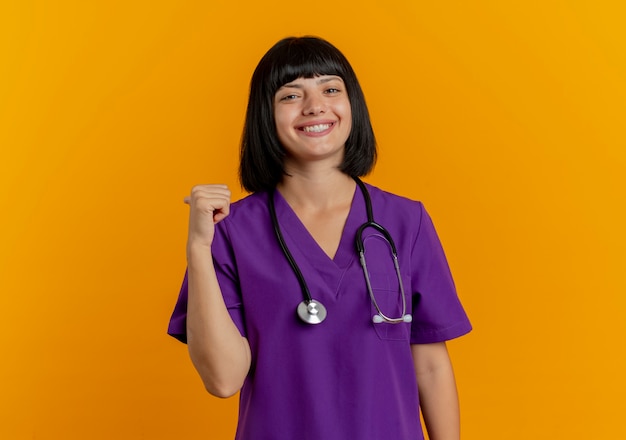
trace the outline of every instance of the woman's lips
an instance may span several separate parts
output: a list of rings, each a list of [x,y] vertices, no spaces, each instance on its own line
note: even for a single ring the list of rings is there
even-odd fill
[[[332,124],[328,123],[330,124],[318,124],[316,125],[303,127],[304,132],[318,132],[318,133],[326,130],[332,126]]]
[[[329,131],[333,127],[335,123],[330,121],[328,122],[320,122],[313,124],[309,124],[297,127],[297,129],[309,135],[315,135],[324,134]]]

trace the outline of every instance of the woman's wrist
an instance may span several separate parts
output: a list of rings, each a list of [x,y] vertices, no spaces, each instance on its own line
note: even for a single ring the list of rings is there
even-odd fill
[[[186,248],[187,260],[188,266],[192,266],[194,263],[198,262],[203,265],[208,261],[212,261],[212,257],[211,246],[204,243],[201,243],[189,241]]]

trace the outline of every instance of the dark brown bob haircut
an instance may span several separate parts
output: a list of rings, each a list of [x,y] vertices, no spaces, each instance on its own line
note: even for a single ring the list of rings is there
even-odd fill
[[[370,172],[376,161],[376,142],[364,96],[355,73],[344,55],[330,43],[320,38],[307,36],[285,38],[274,45],[262,58],[253,73],[241,145],[240,166],[240,180],[244,189],[253,192],[273,189],[282,179],[285,173],[284,166],[285,151],[279,141],[275,126],[274,111],[274,97],[280,87],[298,78],[311,78],[323,75],[333,75],[341,77],[344,82],[351,106],[352,118],[352,128],[345,145],[344,159],[340,167],[341,171],[353,177],[364,176]]]

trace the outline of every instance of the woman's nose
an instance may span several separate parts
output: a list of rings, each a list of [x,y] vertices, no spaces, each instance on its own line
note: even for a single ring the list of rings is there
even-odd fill
[[[306,98],[303,108],[303,115],[316,115],[325,112],[325,106],[324,102],[322,98],[317,96],[310,96]]]

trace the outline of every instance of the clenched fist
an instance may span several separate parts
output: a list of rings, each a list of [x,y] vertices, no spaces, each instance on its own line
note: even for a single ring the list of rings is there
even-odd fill
[[[210,184],[208,185],[197,185],[192,188],[190,196],[184,198],[184,202],[190,206],[188,237],[188,248],[194,246],[210,247],[213,241],[215,224],[227,217],[229,213],[230,199],[231,193],[226,185],[218,184]]]

